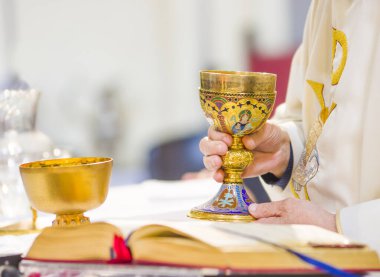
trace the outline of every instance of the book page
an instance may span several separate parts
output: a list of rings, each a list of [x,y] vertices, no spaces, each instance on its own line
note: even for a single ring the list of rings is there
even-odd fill
[[[119,221],[119,222],[113,220],[112,223],[117,225],[122,231],[127,238],[131,232],[138,232],[139,228],[143,227],[145,229],[150,226],[155,227],[153,226],[160,225],[169,228],[173,230],[173,237],[175,233],[184,233],[188,237],[204,242],[206,244],[216,247],[230,246],[252,244],[250,245],[262,244],[254,240],[245,238],[241,236],[230,234],[222,230],[217,229],[213,227],[214,222],[193,220],[194,221],[171,221],[153,220],[147,221],[141,220],[128,221],[128,223]],[[156,228],[152,228],[153,231]]]
[[[350,241],[343,236],[315,226],[305,225],[275,225],[255,223],[230,223],[192,220],[183,222],[157,221],[145,224],[141,221],[135,223],[137,228],[128,239],[134,258],[138,261],[169,264],[208,266],[238,268],[309,268],[305,264],[284,250],[277,247],[287,247],[310,255],[315,258],[343,268],[378,268],[379,264],[375,253],[365,248],[356,249],[327,247],[317,248],[312,247],[307,243],[327,244],[334,246],[338,244],[346,244]]]
[[[252,236],[273,243],[289,247],[300,246],[304,246],[310,243],[329,245],[340,244],[348,244],[350,243],[349,239],[342,235],[313,225],[298,225],[294,224],[286,225],[265,224],[255,223],[248,224],[244,223],[240,223],[224,224],[216,223],[211,226],[220,230],[233,231],[234,234],[239,233],[243,236]]]
[[[290,247],[301,246],[305,246],[309,243],[328,244],[346,244],[351,242],[347,238],[337,233],[329,231],[319,227],[308,225],[278,225],[254,223],[232,223],[220,222],[198,221],[192,221],[180,222],[160,221],[150,222],[154,224],[164,225],[179,231],[215,247],[221,248],[230,247],[256,247],[265,245],[266,244],[251,237],[245,237],[248,235],[274,243]],[[143,221],[133,227],[144,226]],[[129,228],[123,228],[124,232]]]

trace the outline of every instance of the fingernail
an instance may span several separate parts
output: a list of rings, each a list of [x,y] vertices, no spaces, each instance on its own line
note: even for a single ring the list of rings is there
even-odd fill
[[[214,170],[217,166],[216,163],[216,159],[214,158],[212,159],[211,160],[211,165]]]
[[[216,171],[213,176],[213,177],[215,180],[216,181],[219,183],[223,181],[224,174],[222,172],[218,171]]]
[[[248,209],[251,214],[254,214],[257,208],[257,205],[254,203],[253,203],[249,205]]]
[[[225,152],[225,148],[226,148],[224,144],[222,143],[221,142],[218,146],[218,150],[220,154],[221,153]]]
[[[224,135],[223,140],[227,145],[230,145],[232,142],[229,136],[225,136]]]
[[[247,140],[246,143],[246,147],[251,150],[253,150],[255,147],[255,142],[251,139],[249,140]]]

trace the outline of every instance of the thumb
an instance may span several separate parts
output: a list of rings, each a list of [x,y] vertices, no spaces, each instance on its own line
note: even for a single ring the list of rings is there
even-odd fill
[[[281,215],[281,211],[278,202],[271,202],[267,203],[263,203],[259,204],[255,203],[251,204],[248,208],[249,213],[254,217],[259,219],[260,218],[277,217]]]
[[[264,152],[274,152],[278,150],[285,141],[287,141],[288,137],[283,135],[284,131],[283,131],[276,125],[270,123],[266,123],[260,130],[251,134],[244,136],[242,139],[244,146],[249,150],[254,150]]]

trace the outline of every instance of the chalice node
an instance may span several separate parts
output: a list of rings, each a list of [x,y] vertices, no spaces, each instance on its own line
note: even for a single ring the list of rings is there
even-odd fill
[[[189,212],[188,216],[193,218],[220,221],[251,221],[255,219],[248,212],[248,206],[253,202],[245,189],[241,175],[245,168],[254,160],[254,156],[252,152],[245,149],[242,142],[242,137],[249,134],[253,133],[261,128],[268,118],[272,110],[276,95],[276,75],[268,73],[206,70],[200,72],[201,83],[200,92],[200,100],[202,108],[209,123],[218,131],[230,134],[233,138],[233,142],[225,156],[222,157],[223,163],[222,167],[225,173],[223,183],[217,194],[209,201],[199,206],[195,207]]]

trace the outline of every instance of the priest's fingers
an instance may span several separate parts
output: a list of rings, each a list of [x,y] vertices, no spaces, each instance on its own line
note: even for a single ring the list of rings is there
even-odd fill
[[[213,177],[215,181],[220,183],[223,182],[224,176],[224,171],[222,169],[218,169],[214,174]]]
[[[284,212],[283,201],[273,201],[275,202],[263,203],[259,204],[255,203],[251,204],[248,208],[249,213],[256,219],[274,217],[280,217]]]
[[[268,218],[264,218],[258,219],[255,221],[256,223],[273,224],[290,224],[290,222],[286,219],[288,218],[280,217],[270,217]]]
[[[232,144],[232,136],[228,134],[217,131],[215,129],[212,125],[208,130],[208,138],[211,140],[218,141],[222,141],[229,146]]]
[[[286,132],[284,132],[279,126],[270,123],[266,123],[260,130],[252,134],[243,137],[243,143],[245,147],[249,150],[253,150],[265,152],[274,152],[278,150],[285,143],[289,142],[289,137]]]
[[[257,219],[256,222],[261,223],[284,224],[307,224],[319,226],[332,231],[337,232],[336,222],[336,218],[335,214],[330,213],[317,205],[309,201],[290,198],[282,200],[268,203],[256,204],[251,204],[248,209],[250,214]]]
[[[206,169],[208,169],[210,171],[214,171],[213,176],[214,180],[219,183],[223,182],[224,176],[224,172],[221,168],[222,162],[221,158],[218,156],[207,156],[209,157],[204,157],[204,162]]]
[[[222,160],[220,156],[216,155],[213,155],[209,156],[204,156],[203,158],[203,162],[207,170],[211,171],[215,171],[219,169],[222,165]]]
[[[254,152],[254,158],[253,162],[248,165],[245,169],[242,175],[243,178],[247,178],[254,177],[265,174],[269,172],[273,173],[276,177],[280,178],[284,173],[287,167],[289,159],[290,154],[285,151],[280,150],[273,153]]]
[[[223,142],[221,141],[211,140],[207,137],[205,137],[200,141],[199,146],[200,150],[203,155],[208,156],[213,155],[217,155],[222,156],[220,155],[225,155],[228,150],[228,146]]]

